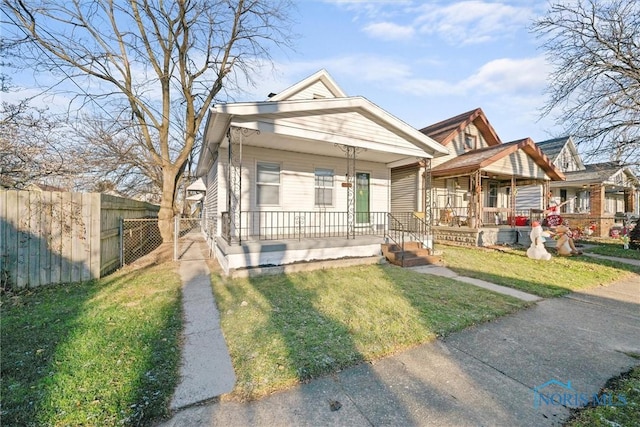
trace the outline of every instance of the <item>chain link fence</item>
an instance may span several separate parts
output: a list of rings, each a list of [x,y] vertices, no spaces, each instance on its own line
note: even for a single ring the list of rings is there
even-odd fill
[[[120,232],[121,241],[120,248],[120,263],[121,267],[130,263],[150,253],[162,244],[162,239],[158,224],[158,218],[145,218],[141,219],[121,219]]]

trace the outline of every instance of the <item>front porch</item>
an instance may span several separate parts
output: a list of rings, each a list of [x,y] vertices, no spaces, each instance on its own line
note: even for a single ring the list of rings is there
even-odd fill
[[[216,239],[214,249],[218,260],[226,275],[233,274],[238,275],[240,271],[257,269],[262,270],[272,267],[333,260],[360,259],[367,264],[372,256],[382,259],[381,250],[381,245],[385,243],[384,235],[360,235],[348,240],[344,237],[306,238],[302,240],[294,239],[262,240],[249,240],[239,244],[231,244],[223,239]]]
[[[239,270],[261,268],[319,261],[377,257],[381,257],[381,245],[387,243],[404,247],[405,243],[414,242],[426,250],[432,248],[433,237],[430,228],[424,220],[412,212],[391,213],[385,212],[354,212],[296,211],[243,211],[236,215],[236,220],[232,221],[229,212],[222,212],[219,237],[215,237],[216,224],[203,224],[203,228],[207,230],[215,255],[226,274]]]

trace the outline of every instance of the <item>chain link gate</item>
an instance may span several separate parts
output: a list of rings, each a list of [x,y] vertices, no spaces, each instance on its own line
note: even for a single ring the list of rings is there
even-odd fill
[[[176,217],[174,224],[174,260],[178,260],[182,257],[194,240],[203,239],[202,220],[201,218],[184,218]]]
[[[158,224],[158,218],[143,218],[141,219],[121,219],[120,224],[120,267],[127,265],[158,248],[163,243]]]

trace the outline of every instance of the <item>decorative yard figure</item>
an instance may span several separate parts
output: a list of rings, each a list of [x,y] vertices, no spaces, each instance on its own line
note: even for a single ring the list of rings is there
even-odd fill
[[[576,249],[571,231],[568,226],[564,225],[559,225],[556,230],[557,240],[556,247],[558,254],[562,256],[580,255],[583,253]]]
[[[622,239],[623,244],[623,248],[625,249],[629,249],[629,240],[630,242],[629,234],[624,234],[621,239]]]
[[[544,233],[542,227],[538,221],[533,221],[532,225],[532,229],[530,233],[531,245],[527,251],[527,255],[529,258],[543,260],[550,260],[552,255],[548,253],[544,245],[545,240]]]

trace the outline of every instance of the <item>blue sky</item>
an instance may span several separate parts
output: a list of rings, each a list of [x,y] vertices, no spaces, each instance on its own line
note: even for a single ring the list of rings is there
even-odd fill
[[[539,121],[539,111],[545,100],[544,91],[550,69],[535,37],[528,31],[533,19],[544,14],[547,4],[545,0],[477,0],[455,1],[351,0],[294,0],[298,10],[293,11],[295,42],[295,51],[273,51],[275,74],[266,66],[262,75],[254,79],[260,84],[234,99],[238,101],[264,100],[271,91],[277,93],[321,69],[326,69],[349,96],[364,96],[385,110],[418,129],[478,107],[482,108],[503,142],[529,137],[538,142],[557,135],[561,131],[549,117]],[[23,86],[19,93],[5,95],[21,98],[41,92],[29,82],[29,72],[14,76],[15,84]],[[67,108],[70,98],[58,95],[47,95],[43,101],[51,107]],[[40,83],[51,83],[54,76],[39,75]]]
[[[539,110],[545,102],[544,91],[550,69],[535,37],[529,30],[532,20],[546,11],[546,1],[490,0],[450,1],[372,1],[302,0],[297,2],[295,33],[301,35],[296,43],[296,52],[285,55],[275,52],[277,75],[266,74],[259,80],[261,84],[240,100],[263,100],[269,92],[278,92],[324,67],[349,96],[363,96],[418,129],[477,107],[482,108],[503,142],[529,137],[538,142],[555,136],[560,130],[549,117],[539,121]]]

